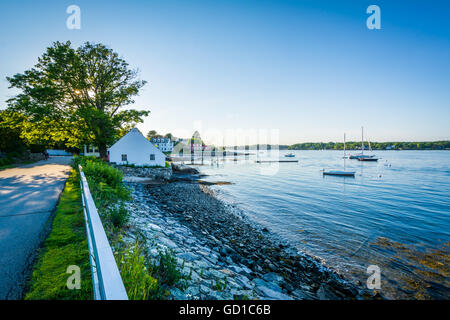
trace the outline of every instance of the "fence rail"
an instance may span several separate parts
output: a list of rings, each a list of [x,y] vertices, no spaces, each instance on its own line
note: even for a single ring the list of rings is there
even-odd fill
[[[92,196],[89,189],[88,183],[80,165],[79,164],[80,180],[83,206],[85,218],[90,257],[94,295],[94,300],[129,300],[119,271],[112,251]]]

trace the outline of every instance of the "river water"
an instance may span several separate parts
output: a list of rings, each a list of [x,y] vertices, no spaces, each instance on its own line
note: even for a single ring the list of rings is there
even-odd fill
[[[230,202],[244,210],[251,219],[267,228],[282,239],[301,250],[317,257],[352,281],[365,286],[368,276],[367,271],[368,265],[377,265],[381,271],[381,291],[386,297],[394,299],[448,299],[450,295],[450,151],[375,151],[376,155],[381,158],[378,162],[362,162],[347,159],[345,163],[347,170],[356,171],[355,178],[323,176],[321,169],[344,169],[343,151],[294,151],[295,158],[283,157],[288,151],[279,151],[260,152],[254,151],[254,155],[222,158],[212,164],[209,158],[198,168],[207,176],[203,179],[211,182],[228,181],[232,185],[220,185],[212,187],[224,201]],[[299,163],[255,163],[264,159],[297,159]]]

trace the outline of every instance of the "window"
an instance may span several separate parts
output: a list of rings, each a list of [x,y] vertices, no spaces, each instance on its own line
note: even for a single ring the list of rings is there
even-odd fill
[[[122,154],[121,157],[122,157],[122,161],[128,161],[127,158],[127,154]]]
[[[150,160],[155,160],[155,154],[150,154]]]

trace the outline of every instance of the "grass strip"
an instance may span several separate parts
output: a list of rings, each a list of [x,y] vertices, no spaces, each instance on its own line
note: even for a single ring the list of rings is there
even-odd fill
[[[40,252],[34,267],[30,284],[30,288],[25,297],[26,300],[89,300],[93,299],[89,254],[81,197],[79,181],[79,174],[74,169],[66,183],[65,188],[61,195],[56,211],[52,226],[52,229]],[[66,282],[72,273],[67,273],[67,268],[73,265],[80,267],[81,285],[81,289],[69,289]]]

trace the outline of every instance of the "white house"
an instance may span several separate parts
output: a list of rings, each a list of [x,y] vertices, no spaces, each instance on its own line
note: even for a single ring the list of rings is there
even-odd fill
[[[150,141],[159,149],[163,152],[171,152],[173,151],[173,147],[174,145],[170,138],[151,138]]]
[[[162,152],[143,136],[141,132],[137,128],[133,128],[124,136],[108,149],[109,162],[119,164],[133,164],[137,166],[165,166],[165,161],[166,157]]]

